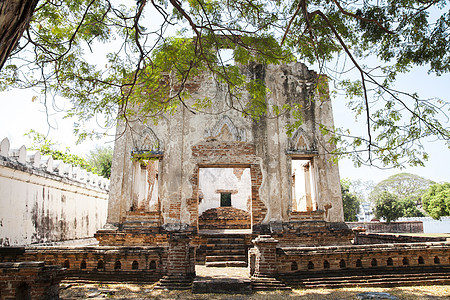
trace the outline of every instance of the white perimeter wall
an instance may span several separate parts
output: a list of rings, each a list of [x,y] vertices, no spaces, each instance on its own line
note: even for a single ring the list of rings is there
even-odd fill
[[[220,190],[230,190],[237,191],[237,193],[232,193],[231,200],[232,207],[238,208],[249,212],[249,208],[247,207],[248,199],[251,198],[251,184],[250,169],[248,168],[243,169],[243,172],[235,172],[234,168],[199,168],[199,190],[203,195],[203,199],[201,203],[199,203],[199,216],[208,209],[215,208],[220,206]]]
[[[90,237],[105,224],[107,215],[108,195],[106,191],[77,182],[55,175],[47,174],[43,172],[28,172],[15,168],[8,167],[0,165],[0,246],[26,245],[36,243],[60,241]]]

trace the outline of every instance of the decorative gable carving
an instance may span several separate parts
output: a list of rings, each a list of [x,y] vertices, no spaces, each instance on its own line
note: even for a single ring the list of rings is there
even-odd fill
[[[289,142],[289,149],[290,151],[303,152],[309,152],[314,151],[316,150],[312,142],[307,136],[302,128],[298,128],[292,137]]]
[[[237,128],[229,117],[224,114],[219,121],[215,125],[212,129],[205,130],[204,137],[209,140],[228,141],[245,141],[246,139],[245,130]]]
[[[133,134],[132,137],[133,143],[133,147],[132,152],[137,153],[150,151],[154,151],[156,152],[161,150],[162,146],[161,142],[156,135],[152,129],[148,127],[144,127],[146,128],[139,134]]]

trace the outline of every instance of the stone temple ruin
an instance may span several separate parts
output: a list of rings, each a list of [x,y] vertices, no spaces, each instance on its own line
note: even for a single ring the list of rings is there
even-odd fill
[[[105,280],[159,281],[157,288],[195,288],[195,264],[220,267],[233,266],[248,266],[253,289],[281,289],[289,285],[314,286],[314,278],[321,282],[324,277],[341,276],[344,283],[351,274],[353,284],[364,284],[370,281],[367,275],[380,276],[387,274],[399,282],[449,282],[430,274],[437,271],[449,272],[450,261],[449,244],[445,242],[404,244],[352,245],[353,233],[344,222],[338,167],[331,162],[333,146],[321,132],[321,126],[333,127],[333,116],[328,91],[318,93],[317,83],[327,84],[326,78],[310,70],[303,63],[291,63],[286,65],[270,65],[252,64],[240,67],[246,76],[262,80],[270,91],[266,98],[267,107],[301,104],[304,119],[303,124],[290,136],[285,129],[297,120],[289,113],[271,117],[266,115],[256,121],[229,108],[229,99],[225,87],[207,76],[200,76],[188,84],[192,99],[208,97],[213,100],[213,106],[195,114],[181,105],[175,113],[163,115],[156,125],[141,116],[118,124],[110,185],[107,224],[95,234],[100,245],[81,247],[28,247],[20,253],[7,253],[2,255],[2,261],[34,261],[45,260],[47,264],[65,267],[65,278]],[[415,276],[415,281],[407,281],[405,274],[426,272],[429,279]]]
[[[166,115],[154,126],[151,122],[133,121],[119,125],[112,170],[111,189],[107,223],[118,229],[100,232],[97,236],[102,244],[121,244],[115,238],[115,234],[127,234],[127,244],[143,245],[156,242],[149,232],[159,233],[177,228],[196,235],[201,234],[201,228],[217,229],[248,228],[252,234],[272,233],[280,236],[280,241],[285,245],[349,244],[351,236],[344,224],[338,167],[331,162],[330,150],[334,147],[327,143],[327,138],[320,133],[319,125],[333,126],[332,108],[329,99],[315,93],[318,76],[299,62],[288,65],[252,65],[244,69],[249,77],[260,76],[272,93],[267,99],[268,107],[299,104],[303,107],[304,123],[291,137],[287,135],[286,128],[296,121],[288,114],[256,121],[242,116],[240,112],[229,109],[228,98],[225,88],[211,79],[200,81],[190,90],[193,98],[211,97],[214,104],[208,111],[194,114],[181,106],[173,115]],[[311,227],[305,228],[305,221],[312,221],[313,227],[323,226],[321,237],[304,235]],[[206,224],[205,212],[211,216],[219,214],[225,218],[220,226],[220,220],[207,220],[218,224]]]

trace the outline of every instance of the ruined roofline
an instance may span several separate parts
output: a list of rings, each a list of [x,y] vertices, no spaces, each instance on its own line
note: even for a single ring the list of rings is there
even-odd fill
[[[10,142],[8,138],[4,138],[0,143],[0,166],[8,167],[39,176],[50,177],[55,180],[64,179],[69,181],[74,184],[82,184],[89,188],[99,189],[108,193],[110,183],[109,179],[103,177],[76,166],[71,165],[59,160],[55,160],[49,155],[43,155],[38,151],[29,152],[24,145],[17,149],[10,149]]]

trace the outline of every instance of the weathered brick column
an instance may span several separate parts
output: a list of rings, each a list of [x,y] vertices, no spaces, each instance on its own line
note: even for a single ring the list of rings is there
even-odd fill
[[[269,277],[274,276],[277,272],[277,265],[276,248],[279,241],[268,235],[260,235],[252,241],[255,245],[255,249],[254,253],[256,254],[255,267],[254,277]]]
[[[184,233],[173,233],[169,235],[168,263],[167,266],[167,276],[187,277],[192,275],[192,266],[191,259],[190,242],[190,238],[188,234]]]

